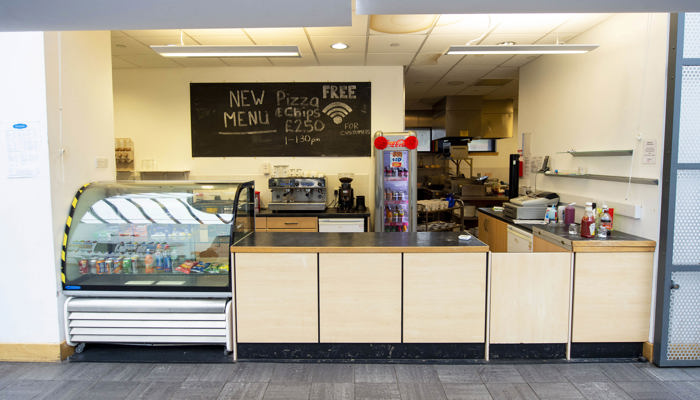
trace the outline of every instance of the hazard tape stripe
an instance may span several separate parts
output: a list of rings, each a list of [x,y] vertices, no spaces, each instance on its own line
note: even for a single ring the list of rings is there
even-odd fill
[[[65,274],[66,272],[66,262],[67,242],[70,231],[75,210],[77,206],[78,200],[81,195],[86,188],[91,184],[87,183],[80,188],[75,195],[71,203],[71,205],[64,230],[64,234],[62,243],[61,260],[61,280],[64,285],[66,282]]]

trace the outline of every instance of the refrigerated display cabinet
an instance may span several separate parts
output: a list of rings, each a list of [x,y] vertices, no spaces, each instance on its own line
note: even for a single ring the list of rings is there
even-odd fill
[[[61,256],[63,293],[67,296],[65,307],[65,321],[69,344],[92,342],[163,343],[221,343],[231,347],[231,299],[230,246],[254,231],[254,182],[149,182],[99,182],[83,186],[75,196],[66,225]]]

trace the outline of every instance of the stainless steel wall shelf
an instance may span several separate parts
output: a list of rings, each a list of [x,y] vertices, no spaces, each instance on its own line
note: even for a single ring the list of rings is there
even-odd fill
[[[579,151],[571,150],[564,152],[576,157],[593,157],[616,156],[629,156],[633,155],[633,150],[611,150],[589,151]]]
[[[621,176],[608,175],[586,174],[559,174],[550,172],[546,172],[544,175],[548,177],[570,178],[579,179],[585,179],[598,180],[620,182],[629,182],[637,184],[658,185],[659,181],[658,179],[650,178],[645,178]]]

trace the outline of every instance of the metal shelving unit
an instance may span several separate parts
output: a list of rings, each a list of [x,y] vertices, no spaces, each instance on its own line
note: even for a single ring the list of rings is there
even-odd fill
[[[457,199],[455,201],[455,206],[436,210],[426,210],[423,205],[419,204],[417,208],[418,214],[418,227],[425,227],[425,232],[447,231],[451,231],[457,228],[461,232],[464,228],[464,204],[461,200]],[[440,217],[443,215],[449,215],[449,221],[442,221]],[[455,214],[454,210],[459,210],[459,214]]]

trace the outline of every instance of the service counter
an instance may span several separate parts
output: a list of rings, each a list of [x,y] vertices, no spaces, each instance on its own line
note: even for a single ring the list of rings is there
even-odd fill
[[[271,359],[294,358],[323,359],[467,359],[511,358],[630,357],[641,354],[642,344],[648,339],[653,251],[617,253],[609,248],[597,253],[577,253],[570,251],[531,253],[491,253],[487,245],[477,239],[461,240],[452,232],[418,233],[311,233],[255,232],[232,246],[237,354],[241,359]]]

